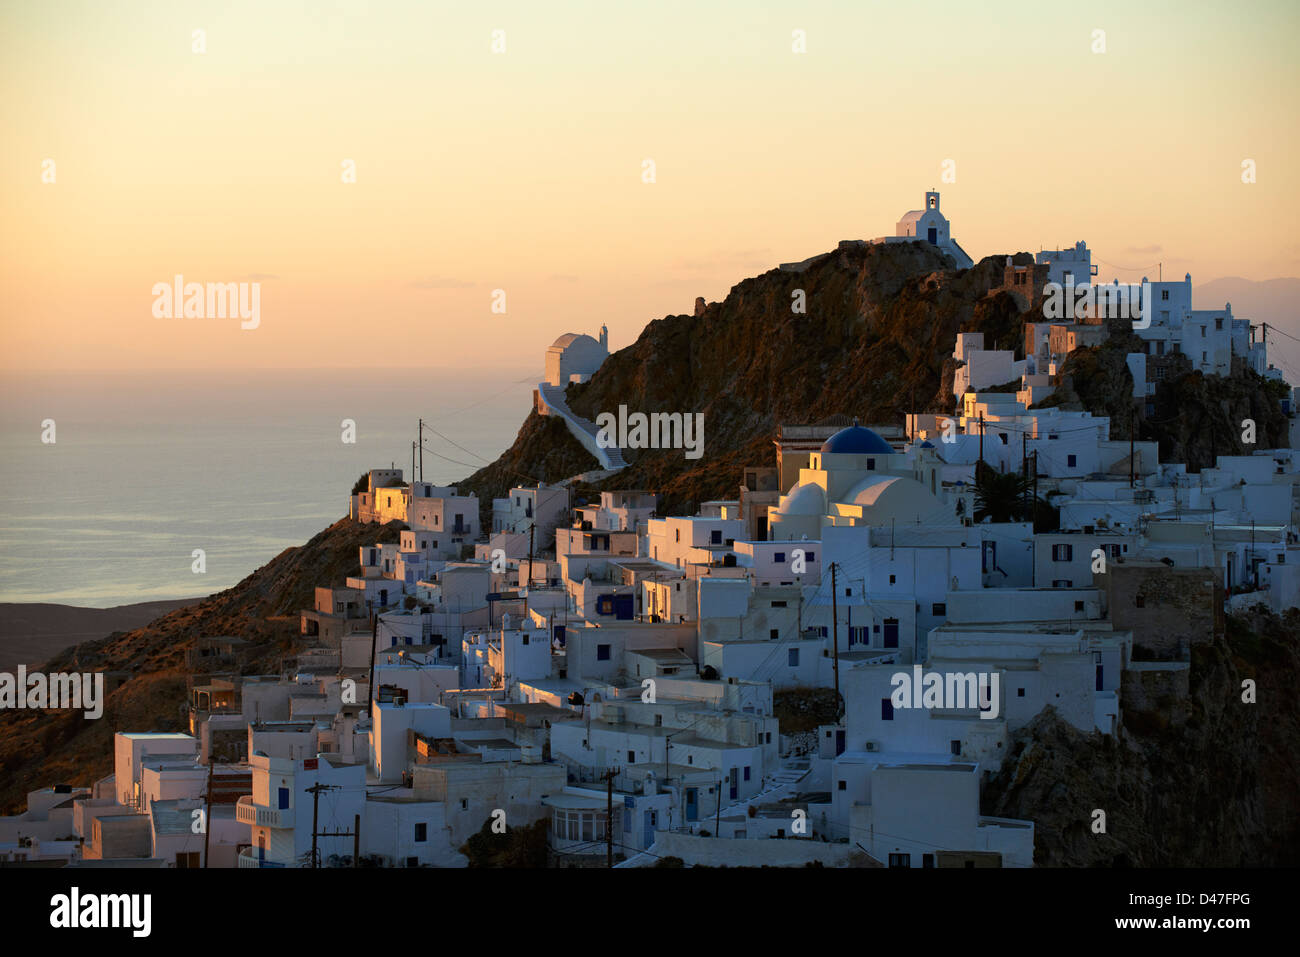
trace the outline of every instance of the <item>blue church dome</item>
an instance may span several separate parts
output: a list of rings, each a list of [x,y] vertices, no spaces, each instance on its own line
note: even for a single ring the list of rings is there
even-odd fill
[[[859,426],[856,421],[854,425],[836,432],[825,441],[819,450],[822,454],[893,454],[894,450],[888,443],[872,430]]]

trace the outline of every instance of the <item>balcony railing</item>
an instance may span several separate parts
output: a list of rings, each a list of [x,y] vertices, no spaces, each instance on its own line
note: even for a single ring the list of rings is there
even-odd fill
[[[258,855],[258,849],[254,847],[245,847],[238,852],[237,859],[237,868],[241,869],[250,868],[254,869],[269,868],[284,868],[283,863],[260,859]]]
[[[278,809],[265,807],[254,804],[250,795],[245,795],[240,797],[236,807],[236,817],[238,822],[258,826],[276,828],[289,828],[294,826],[294,813],[292,808],[284,809]]]

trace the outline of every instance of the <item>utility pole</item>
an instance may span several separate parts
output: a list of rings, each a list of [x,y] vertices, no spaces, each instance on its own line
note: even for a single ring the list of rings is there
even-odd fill
[[[1038,500],[1038,474],[1037,461],[1038,451],[1036,448],[1033,458],[1033,488],[1031,506],[1031,536],[1035,529],[1033,520],[1036,515]]]
[[[411,481],[412,484],[416,481],[416,469],[415,465],[416,461],[416,443],[412,442],[412,458]]]
[[[372,611],[371,615],[372,619],[372,642],[368,683],[368,697],[371,704],[377,700],[377,694],[374,685],[376,654],[377,650],[377,629],[378,617],[376,613]],[[372,711],[371,717],[373,722],[373,709],[367,708]]]
[[[1024,484],[1024,494],[1026,499],[1024,507],[1027,514],[1032,515],[1029,505],[1028,498],[1029,485],[1028,480],[1027,439],[1028,428],[1022,430],[1022,481]]]
[[[606,839],[607,849],[607,868],[613,868],[613,843],[612,792],[613,777],[615,772],[612,767],[606,771],[605,776],[607,787],[607,814],[606,829],[607,835]]]
[[[837,563],[831,563],[832,593],[833,624],[832,628],[833,638],[833,653],[834,687],[836,695],[836,721],[839,722],[839,693],[838,633],[837,598],[837,583],[836,579]]]
[[[423,454],[424,456],[422,429],[423,429],[423,422],[421,417],[419,420],[419,447],[420,451],[419,458],[419,480],[423,483]]]
[[[1130,409],[1130,489],[1134,488],[1135,484],[1135,442],[1136,420],[1135,410]]]
[[[535,522],[535,519],[530,526],[529,534],[530,538],[528,560],[528,577],[526,585],[524,607],[524,616],[526,622],[528,611],[529,593],[531,589],[532,574],[533,568],[533,557]]]
[[[318,803],[320,793],[331,790],[339,790],[340,786],[323,785],[318,782],[310,788],[306,788],[304,792],[313,794],[313,813],[311,863],[311,868],[319,868],[317,841],[317,836],[341,837],[354,836],[354,849],[359,846],[359,816],[354,816],[354,820],[357,826],[353,832],[345,831],[322,832],[318,831]]]
[[[1250,560],[1253,572],[1254,586],[1255,590],[1258,591],[1258,563],[1255,558],[1255,520],[1252,516],[1251,523],[1251,551]]]
[[[214,769],[211,738],[209,744],[209,759],[204,822],[204,843],[203,868],[207,869],[209,865],[209,856],[211,821],[213,774]]]

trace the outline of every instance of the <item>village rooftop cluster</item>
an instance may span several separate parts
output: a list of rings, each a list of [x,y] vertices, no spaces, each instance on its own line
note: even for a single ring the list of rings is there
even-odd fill
[[[556,484],[522,484],[491,504],[491,528],[481,526],[479,499],[390,468],[369,470],[348,508],[360,523],[403,522],[397,543],[362,546],[353,575],[321,583],[299,619],[305,649],[277,675],[241,675],[241,638],[210,635],[193,645],[187,733],[116,732],[113,773],[87,789],[58,786],[31,792],[25,814],[0,820],[0,859],[154,867],[465,866],[471,836],[542,824],[552,864],[640,867],[675,858],[691,865],[1032,867],[1036,822],[981,814],[981,792],[1001,768],[1016,733],[1048,708],[1083,735],[1125,736],[1125,710],[1187,697],[1193,648],[1223,633],[1226,613],[1259,604],[1280,613],[1300,604],[1300,453],[1259,447],[1190,474],[1185,464],[1160,461],[1156,443],[1113,438],[1107,417],[1033,406],[1050,393],[1065,356],[1110,334],[1100,318],[1032,321],[1046,285],[1092,277],[1091,255],[1084,243],[1006,268],[1002,286],[1029,306],[1023,360],[965,332],[954,341],[956,407],[947,415],[909,414],[904,426],[833,420],[783,424],[773,437],[772,458],[742,469],[735,499],[703,502],[694,515],[663,515],[652,491],[604,491],[584,502],[574,487],[614,475],[627,464],[565,401],[565,386],[590,379],[608,356],[607,336],[563,335],[548,351],[536,409],[561,418],[601,468]],[[1140,402],[1176,367],[1225,376],[1240,366],[1279,379],[1250,323],[1223,307],[1193,308],[1189,278],[1143,284],[1150,323],[1136,331],[1146,349],[1126,355]],[[979,471],[1030,476],[1034,496],[1055,508],[1060,527],[1040,532],[1013,501],[1000,513],[977,495]],[[968,266],[933,193],[882,242],[929,242]],[[1292,447],[1299,436],[1291,391],[1286,394]],[[936,675],[937,697],[922,694],[921,675]],[[953,701],[947,689],[978,689]],[[1095,808],[1073,809],[1087,825]]]

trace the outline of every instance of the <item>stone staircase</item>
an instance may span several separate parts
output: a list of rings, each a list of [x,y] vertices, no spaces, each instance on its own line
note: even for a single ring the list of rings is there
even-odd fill
[[[597,440],[599,430],[593,422],[574,413],[568,407],[563,388],[549,383],[538,383],[538,392],[543,414],[555,414],[563,418],[571,433],[601,464],[603,469],[611,472],[623,469],[627,464],[618,448],[602,448]]]

